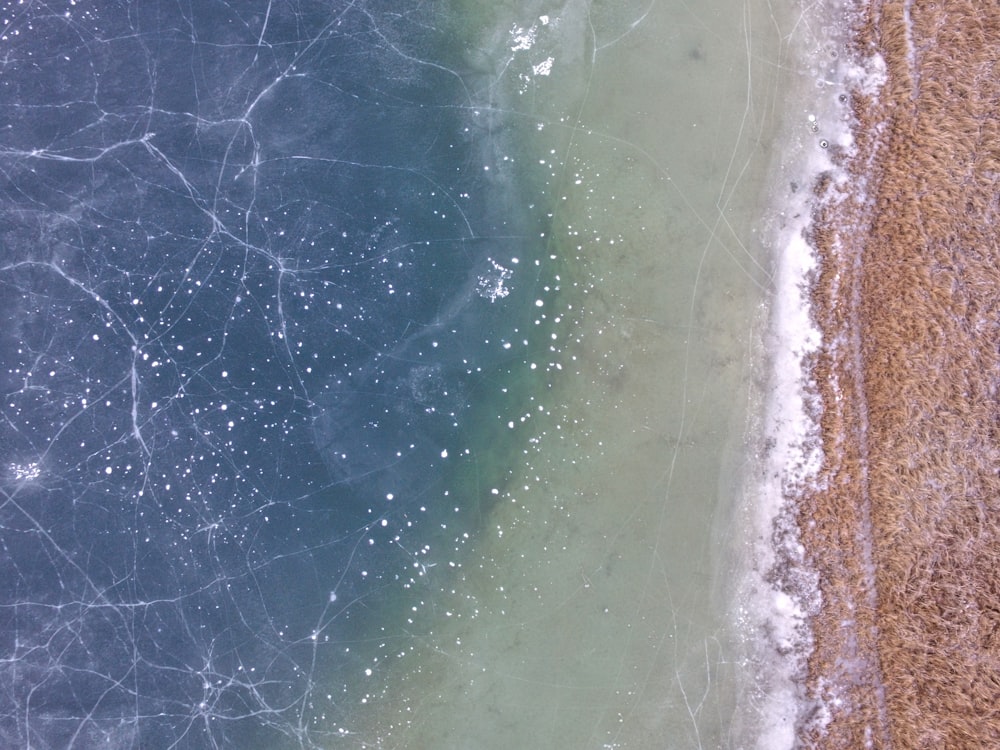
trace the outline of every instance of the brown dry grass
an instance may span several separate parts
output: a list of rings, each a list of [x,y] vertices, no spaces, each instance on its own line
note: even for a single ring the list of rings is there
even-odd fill
[[[812,370],[823,407],[821,423],[826,459],[821,478],[825,489],[807,494],[800,503],[800,531],[821,576],[825,606],[814,623],[817,644],[810,663],[811,694],[841,700],[825,733],[804,725],[800,736],[807,746],[838,748],[1000,748],[1000,260],[1000,4],[982,1],[872,0],[857,36],[859,51],[879,50],[888,63],[889,79],[878,102],[856,96],[858,155],[844,166],[869,185],[870,203],[848,190],[816,214],[813,240],[822,261],[813,289],[815,311],[826,340]],[[912,23],[907,34],[905,6]]]

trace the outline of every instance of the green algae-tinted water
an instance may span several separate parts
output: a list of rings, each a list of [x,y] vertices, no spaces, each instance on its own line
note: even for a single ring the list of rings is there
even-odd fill
[[[550,345],[518,362],[531,388],[515,419],[498,415],[496,421],[517,435],[518,449],[501,485],[483,489],[496,498],[481,535],[446,566],[425,571],[426,603],[434,610],[375,679],[369,703],[358,714],[355,739],[386,748],[716,748],[752,744],[756,676],[742,660],[744,632],[732,621],[731,582],[740,576],[739,486],[746,464],[743,442],[753,415],[754,371],[772,269],[757,232],[786,62],[782,35],[789,31],[765,3],[597,3],[467,5],[470,24],[464,50],[479,65],[477,81],[497,136],[484,136],[484,165],[514,163],[543,189],[552,221],[544,237],[559,291],[537,307],[537,322],[551,326]]]

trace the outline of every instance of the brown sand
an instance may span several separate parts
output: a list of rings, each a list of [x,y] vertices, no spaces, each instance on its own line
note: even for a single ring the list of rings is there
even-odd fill
[[[800,727],[805,746],[828,748],[1000,748],[1000,241],[1000,3],[984,0],[873,0],[862,12],[856,39],[860,56],[880,53],[888,65],[888,80],[878,100],[855,94],[857,154],[843,163],[854,179],[843,189],[828,181],[817,188],[827,200],[815,218],[813,242],[822,262],[811,292],[825,342],[812,366],[819,398],[825,457],[821,478],[825,490],[808,493],[800,503],[799,530],[821,578],[824,606],[814,622],[815,649],[810,661],[809,690],[834,712],[824,732],[813,721]]]

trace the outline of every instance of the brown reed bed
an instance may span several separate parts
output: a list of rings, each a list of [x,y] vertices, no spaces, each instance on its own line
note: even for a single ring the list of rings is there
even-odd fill
[[[826,456],[817,489],[803,493],[799,506],[800,533],[820,577],[824,606],[813,622],[815,646],[810,662],[808,690],[833,713],[827,725],[804,721],[799,734],[804,746],[828,748],[1000,748],[1000,238],[1000,4],[978,0],[871,0],[855,37],[859,56],[880,52],[888,66],[888,81],[877,99],[854,95],[856,155],[843,161],[852,179],[843,187],[829,180],[816,188],[825,200],[814,218],[813,242],[821,261],[812,289],[815,314],[825,341],[812,366]]]

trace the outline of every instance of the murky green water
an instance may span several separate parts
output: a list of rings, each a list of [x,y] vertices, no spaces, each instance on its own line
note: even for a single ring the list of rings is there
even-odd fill
[[[422,577],[435,626],[416,628],[394,663],[382,664],[350,735],[362,746],[388,748],[707,748],[740,746],[753,728],[734,726],[736,706],[753,700],[754,679],[740,663],[740,633],[729,620],[728,584],[740,573],[738,496],[758,345],[772,268],[757,231],[786,62],[782,38],[793,28],[765,2],[467,3],[465,54],[483,107],[484,153],[543,184],[554,201],[549,247],[560,269],[559,293],[537,311],[554,330],[545,360],[522,363],[540,385],[519,419],[510,422],[523,447],[505,485],[496,487],[485,535],[452,566],[435,566]]]

